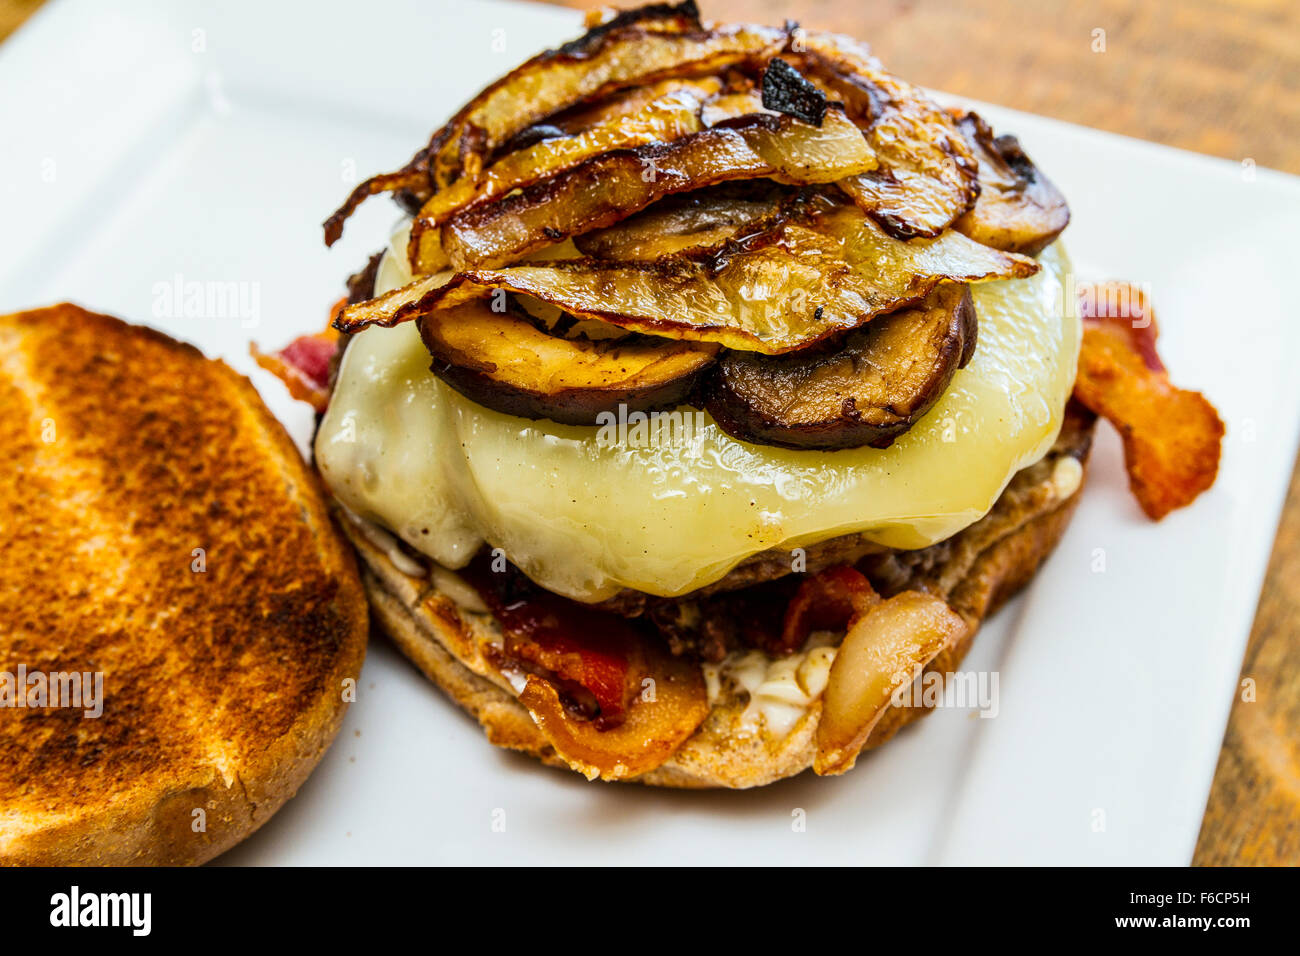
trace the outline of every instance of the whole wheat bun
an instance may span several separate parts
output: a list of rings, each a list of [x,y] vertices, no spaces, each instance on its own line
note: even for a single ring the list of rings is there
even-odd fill
[[[954,672],[971,645],[980,622],[1027,583],[1061,538],[1077,503],[1094,427],[1093,416],[1072,405],[1059,438],[1046,457],[1015,476],[988,515],[951,539],[919,552],[890,552],[870,558],[869,576],[895,590],[921,588],[940,596],[969,623],[965,639],[936,657],[926,671]],[[362,575],[375,618],[402,652],[482,725],[491,744],[532,754],[551,766],[568,766],[548,743],[508,683],[486,659],[480,648],[501,636],[492,615],[475,612],[446,576],[405,574],[390,557],[392,549],[352,521],[340,522],[363,560]],[[744,695],[722,693],[696,733],[663,765],[634,779],[645,784],[683,788],[745,788],[764,785],[812,767],[821,702],[817,699],[789,733],[781,737],[736,733],[737,722],[749,699]],[[895,707],[884,715],[865,747],[877,747],[926,710]],[[1077,481],[1061,481],[1072,472]]]
[[[0,708],[0,864],[194,864],[210,859],[256,830],[297,790],[325,751],[343,721],[345,679],[358,677],[369,621],[353,554],[335,531],[316,477],[248,381],[225,365],[161,334],[68,304],[0,317],[0,508],[0,671],[102,672],[104,709],[97,719],[73,708]]]

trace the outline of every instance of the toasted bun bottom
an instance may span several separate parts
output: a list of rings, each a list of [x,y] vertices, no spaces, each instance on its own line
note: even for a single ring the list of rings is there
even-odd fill
[[[354,556],[333,526],[318,480],[249,382],[227,366],[157,332],[67,304],[0,318],[0,438],[7,452],[0,464],[0,621],[0,672],[102,674],[102,713],[87,718],[84,707],[0,707],[0,864],[85,865],[198,864],[234,845],[265,822],[302,784],[338,731],[346,708],[345,681],[359,676],[369,622]]]
[[[1017,474],[988,516],[953,538],[920,552],[894,552],[878,557],[871,576],[886,581],[891,589],[920,588],[942,596],[970,625],[961,643],[944,651],[926,668],[927,672],[955,672],[970,647],[980,622],[1026,584],[1059,541],[1077,504],[1092,433],[1091,417],[1071,415],[1056,445],[1043,460]],[[362,557],[364,582],[375,618],[401,651],[482,725],[491,744],[532,754],[550,766],[567,767],[504,680],[484,657],[479,648],[501,636],[492,616],[472,610],[450,584],[400,571],[381,542],[346,520],[342,524]],[[812,767],[822,701],[816,699],[792,728],[781,736],[740,731],[739,723],[749,701],[747,694],[724,692],[714,699],[711,712],[695,734],[663,765],[634,779],[644,784],[683,788],[745,788],[767,784]],[[924,707],[894,707],[881,719],[865,747],[877,747],[927,711]]]

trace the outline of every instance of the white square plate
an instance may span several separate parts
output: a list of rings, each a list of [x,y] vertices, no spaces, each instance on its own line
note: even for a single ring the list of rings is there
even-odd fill
[[[941,709],[838,780],[806,776],[751,793],[688,793],[592,784],[487,746],[479,730],[382,640],[375,641],[342,735],[298,796],[224,863],[835,863],[1012,862],[1185,864],[1190,860],[1295,448],[1300,408],[1300,329],[1287,298],[1300,218],[1300,180],[982,105],[997,130],[1014,132],[1070,199],[1075,218],[1065,238],[1082,278],[1127,278],[1150,283],[1163,325],[1162,351],[1178,382],[1210,394],[1229,425],[1223,467],[1214,491],[1157,526],[1145,520],[1128,494],[1117,438],[1102,426],[1088,491],[1066,537],[1027,592],[985,628],[964,668],[1000,672],[1000,714],[988,721]],[[247,372],[305,448],[312,416],[247,357],[248,338],[273,346],[320,326],[345,277],[382,243],[396,215],[383,200],[365,206],[334,250],[323,248],[319,224],[360,176],[398,167],[466,97],[538,49],[576,35],[579,16],[556,8],[517,4],[373,0],[361,6],[185,3],[145,0],[123,14],[85,0],[55,0],[0,49],[0,176],[5,224],[0,237],[0,312],[69,299],[164,329]],[[169,285],[188,281],[235,282],[245,297],[222,318],[192,319],[166,300]],[[806,812],[806,831],[791,827],[797,809]]]

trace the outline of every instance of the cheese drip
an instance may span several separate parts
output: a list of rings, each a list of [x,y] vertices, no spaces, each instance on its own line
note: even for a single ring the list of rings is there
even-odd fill
[[[979,328],[976,354],[926,416],[887,449],[861,448],[830,452],[788,450],[745,443],[724,434],[708,416],[681,409],[690,423],[703,422],[683,441],[680,432],[628,429],[629,442],[601,441],[599,429],[521,419],[483,408],[446,386],[429,371],[430,358],[413,323],[362,331],[350,343],[314,446],[318,467],[333,493],[354,512],[378,523],[447,568],[462,567],[484,543],[500,549],[532,579],[552,591],[583,601],[602,601],[626,587],[662,596],[678,596],[716,581],[748,556],[773,548],[792,549],[856,531],[889,548],[921,548],[951,536],[985,515],[1015,472],[1042,457],[1057,436],[1074,379],[1081,331],[1075,303],[1064,294],[1068,260],[1058,242],[1041,254],[1042,270],[1031,278],[973,285]],[[399,228],[379,270],[376,295],[410,281],[404,254],[409,224]]]

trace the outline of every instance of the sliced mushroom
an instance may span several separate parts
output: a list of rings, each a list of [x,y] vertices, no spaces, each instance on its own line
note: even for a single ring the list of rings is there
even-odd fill
[[[975,113],[958,113],[958,126],[972,148],[979,163],[980,194],[973,208],[955,221],[954,228],[980,243],[1006,251],[1035,255],[1047,246],[1065,229],[1071,217],[1065,197],[1038,169],[1021,148],[1016,137],[1008,135],[995,138],[989,125]]]
[[[892,704],[895,691],[908,685],[943,649],[959,640],[965,633],[967,624],[938,597],[917,591],[905,591],[868,608],[853,621],[831,667],[823,699],[823,711],[817,731],[817,749],[813,768],[818,775],[836,775],[851,769],[873,728]]]
[[[434,359],[431,369],[443,381],[480,405],[513,415],[532,419],[547,418],[564,424],[597,425],[597,415],[624,406],[630,412],[679,405],[692,389],[699,375],[715,361],[717,346],[632,336],[619,339],[567,338],[544,331],[516,312],[494,312],[486,302],[475,302],[453,309],[430,312],[418,321],[421,336]]]
[[[916,306],[878,318],[828,349],[807,350],[777,356],[731,351],[724,354],[708,383],[706,407],[722,429],[740,440],[789,448],[841,449],[869,444],[885,446],[913,425],[944,392],[955,370],[969,360],[975,344],[977,321],[968,286],[944,283]]]

